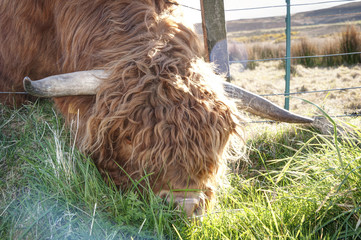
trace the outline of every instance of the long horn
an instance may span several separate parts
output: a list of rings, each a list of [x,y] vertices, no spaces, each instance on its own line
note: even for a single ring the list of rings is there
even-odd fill
[[[102,70],[92,70],[88,71],[82,71],[63,74],[51,76],[37,81],[32,81],[29,77],[25,77],[23,81],[24,89],[30,94],[39,97],[60,97],[64,96],[87,95],[95,95],[98,88],[101,82],[100,79],[106,77],[106,73]]]
[[[262,97],[247,91],[244,89],[236,86],[227,82],[223,82],[223,86],[225,91],[230,98],[237,99],[237,105],[239,108],[259,116],[273,120],[278,121],[293,123],[312,123],[313,119],[294,114],[286,110],[279,107],[268,100]]]
[[[102,70],[88,70],[51,76],[40,80],[34,81],[27,77],[25,77],[23,82],[25,90],[30,94],[39,97],[57,97],[83,95],[95,95],[101,82],[100,78],[104,78],[108,75]],[[227,82],[223,82],[223,86],[225,91],[231,99],[232,98],[237,99],[238,107],[244,110],[259,116],[277,121],[296,123],[312,123],[313,119],[294,114],[277,106],[268,100]]]

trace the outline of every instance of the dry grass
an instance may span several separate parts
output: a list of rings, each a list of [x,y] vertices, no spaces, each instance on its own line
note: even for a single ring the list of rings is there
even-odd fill
[[[258,42],[262,42],[273,41],[277,43],[278,42],[282,42],[286,41],[286,35],[283,30],[280,32],[261,32],[260,34],[256,34],[251,36],[242,36],[234,37],[233,39],[234,41],[250,43]],[[291,34],[294,37],[292,38],[297,38],[299,33],[298,31],[292,31]]]
[[[354,25],[346,25],[340,33],[336,33],[314,37],[304,36],[293,36],[292,39],[291,56],[305,56],[324,55],[357,52],[361,51],[361,29]],[[245,36],[243,40],[243,47],[247,53],[247,58],[245,58],[243,54],[241,59],[239,59],[238,48],[233,47],[229,49],[231,60],[243,60],[249,59],[252,60],[259,59],[280,58],[285,56],[285,41],[270,35],[275,36],[278,34],[264,34],[265,37],[259,37],[259,35],[251,36]],[[316,67],[314,66],[324,67],[339,66],[343,64],[350,65],[361,63],[361,57],[360,53],[355,55],[336,56],[320,58],[310,58],[294,59],[292,64],[301,64],[308,67]],[[236,41],[231,44],[236,46],[242,38],[238,37],[232,39]],[[247,66],[254,69],[257,64],[251,63]]]
[[[342,53],[358,52],[361,51],[361,36],[360,29],[352,25],[348,26],[345,31],[341,33],[340,42],[340,49]],[[356,54],[358,55],[346,55],[342,57],[344,63],[349,64],[361,63],[361,54]]]
[[[292,46],[292,56],[313,56],[318,55],[318,49],[317,45],[312,43],[308,38],[303,38],[294,45],[296,46]],[[318,65],[320,60],[321,59],[315,58],[303,58],[301,59],[297,59],[296,61],[300,64],[304,66],[310,67],[314,67]]]
[[[356,65],[352,67],[343,66],[330,68],[306,68],[301,65],[294,65],[294,73],[291,79],[291,92],[300,92],[340,88],[357,87],[361,86],[361,65]],[[242,72],[237,70],[237,65],[232,66],[233,83],[253,92],[260,94],[264,94],[283,93],[285,85],[284,74],[284,69],[280,69],[281,60],[271,62],[260,62],[258,66],[253,70],[246,70]],[[296,97],[306,99],[324,108],[329,114],[333,115],[361,113],[361,88],[353,90],[315,93],[298,95]],[[291,110],[297,113],[311,116],[315,114],[315,107],[299,99],[293,98],[289,101]],[[272,96],[267,98],[281,106],[284,105],[284,96]]]

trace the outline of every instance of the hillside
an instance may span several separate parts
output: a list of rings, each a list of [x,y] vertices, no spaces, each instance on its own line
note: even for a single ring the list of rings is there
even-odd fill
[[[346,22],[357,21],[361,20],[361,2],[356,2],[354,3],[350,3],[330,8],[325,9],[299,13],[292,15],[292,27],[302,26],[339,23]],[[273,17],[250,19],[244,19],[229,21],[227,23],[227,30],[230,34],[232,32],[247,31],[255,31],[264,29],[285,28],[285,16],[279,16],[277,17]],[[196,24],[196,28],[197,32],[201,33],[201,24]]]

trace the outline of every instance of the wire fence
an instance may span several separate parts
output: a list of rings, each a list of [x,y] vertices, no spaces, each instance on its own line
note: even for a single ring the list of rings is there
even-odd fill
[[[314,5],[318,5],[332,3],[338,3],[342,2],[347,3],[358,2],[358,0],[331,0],[329,1],[323,1],[311,3],[307,3],[291,4],[291,7],[307,6]],[[241,8],[231,9],[225,9],[225,12],[246,11],[257,10],[273,8],[282,8],[286,7],[286,4],[281,4],[283,5],[274,5],[258,7]],[[201,9],[190,6],[183,4],[178,3],[177,5],[190,9],[195,10],[201,12]]]
[[[341,56],[354,55],[361,54],[361,52],[350,52],[352,53],[348,53],[330,54],[321,55],[305,56],[286,57],[278,58],[260,59],[245,60],[229,61],[229,63],[244,63],[251,62],[268,61],[272,61],[292,59],[304,59],[313,58],[332,57]]]
[[[356,87],[340,88],[331,89],[319,90],[307,91],[297,92],[283,93],[264,94],[259,95],[264,97],[267,96],[280,96],[297,95],[307,94],[316,93],[326,92],[339,91],[345,91],[355,89],[361,89],[361,86]]]
[[[361,115],[361,114],[355,113],[354,114],[350,114],[336,115],[329,116],[329,117],[334,118],[345,118],[356,117],[360,117]],[[253,120],[246,123],[249,124],[253,124],[270,123],[277,123],[277,121],[269,120]],[[323,116],[317,116],[312,118],[315,120],[322,119],[326,118]]]
[[[280,57],[275,58],[253,59],[237,60],[229,61],[230,64],[238,63],[245,64],[254,62],[271,61],[280,61],[300,59],[324,58],[344,56],[360,55],[361,51],[354,51],[352,52],[345,52],[330,54],[325,54],[302,56]],[[335,88],[309,91],[305,91],[285,93],[278,93],[262,94],[261,96],[265,97],[274,96],[285,96],[306,94],[323,93],[352,90],[361,89],[361,86],[354,86],[356,87]],[[332,3],[348,3],[359,2],[361,1],[347,0],[334,0],[330,1],[319,1],[311,3],[295,3],[291,4],[291,7],[298,7],[303,6],[318,5]],[[237,9],[226,9],[225,12],[242,11],[249,11],[262,9],[281,8],[279,7],[286,8],[287,4],[279,5],[256,7]],[[361,11],[357,12],[345,13],[339,12],[334,14],[334,12],[330,12],[331,14],[318,15],[316,16],[312,15],[308,18],[320,17],[336,17],[340,15],[348,15],[352,17],[360,15]],[[352,114],[347,114],[330,116],[337,118],[352,117],[356,117],[361,116],[361,114],[356,113]],[[252,121],[249,123],[271,123],[275,121]]]
[[[0,92],[0,94],[14,94],[25,95],[29,94],[26,92]]]

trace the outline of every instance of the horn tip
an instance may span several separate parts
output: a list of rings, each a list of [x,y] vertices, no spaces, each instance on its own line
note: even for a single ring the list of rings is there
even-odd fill
[[[28,91],[31,87],[31,82],[32,82],[30,78],[27,76],[23,79],[23,85],[25,90]]]
[[[26,82],[31,81],[31,80],[27,75],[25,78],[24,76],[23,82]]]
[[[34,81],[32,81],[27,75],[23,80],[23,86],[25,91],[30,94],[34,96],[40,97],[44,97],[47,96],[38,91],[38,89],[34,86],[33,85]]]

